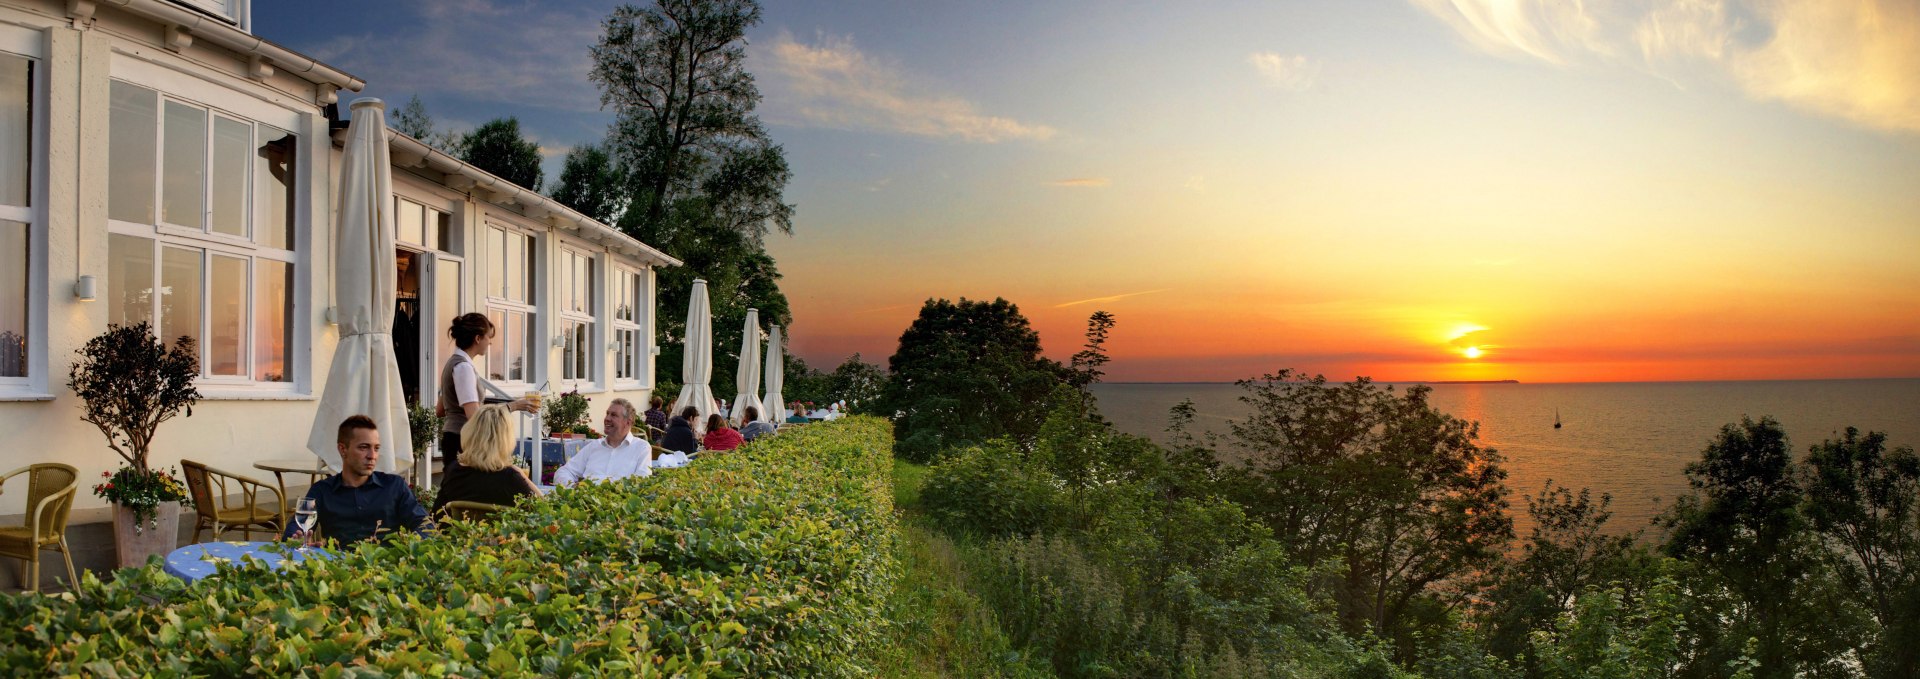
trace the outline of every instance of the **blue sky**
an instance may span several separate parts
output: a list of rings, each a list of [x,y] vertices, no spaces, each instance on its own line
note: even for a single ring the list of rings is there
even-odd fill
[[[1112,374],[1119,379],[1236,379],[1291,365],[1343,378],[1564,380],[1920,376],[1920,316],[1897,311],[1919,308],[1920,186],[1920,4],[1905,0],[1588,0],[1373,0],[1362,2],[770,3],[750,36],[749,64],[766,98],[759,111],[796,172],[786,197],[798,207],[795,236],[770,240],[795,308],[794,351],[829,367],[854,351],[882,360],[926,297],[1011,298],[1036,322],[1051,355],[1071,354],[1087,313],[1103,308],[1118,314]],[[398,106],[417,93],[438,121],[458,128],[513,114],[549,154],[549,180],[567,147],[600,138],[609,120],[587,75],[600,21],[618,2],[419,0],[412,2],[259,3],[255,32],[367,79],[367,92]]]

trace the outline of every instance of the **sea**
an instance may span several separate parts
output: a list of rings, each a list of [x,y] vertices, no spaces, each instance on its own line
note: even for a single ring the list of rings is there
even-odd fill
[[[1573,489],[1589,488],[1596,500],[1604,492],[1613,498],[1608,533],[1620,534],[1646,528],[1675,498],[1690,491],[1684,471],[1724,426],[1747,417],[1771,416],[1786,429],[1797,460],[1804,457],[1809,446],[1840,437],[1847,427],[1887,433],[1890,446],[1920,446],[1920,379],[1606,383],[1506,383],[1432,384],[1431,404],[1439,410],[1480,424],[1480,444],[1504,455],[1517,536],[1525,537],[1531,528],[1523,495],[1537,495],[1548,480]],[[1246,417],[1249,408],[1238,400],[1246,390],[1227,383],[1108,383],[1092,387],[1103,415],[1123,432],[1166,442],[1170,408],[1184,399],[1194,401],[1197,429],[1227,434],[1229,422]],[[1556,410],[1563,427],[1554,429]]]

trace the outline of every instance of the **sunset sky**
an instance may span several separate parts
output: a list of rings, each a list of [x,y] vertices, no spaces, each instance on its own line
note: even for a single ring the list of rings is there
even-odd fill
[[[1585,15],[1556,0],[1378,0],[1349,2],[767,3],[747,60],[766,98],[759,112],[794,168],[795,235],[771,240],[796,317],[791,349],[827,370],[855,351],[881,364],[927,297],[1009,298],[1027,314],[1056,358],[1075,351],[1088,313],[1115,313],[1110,381],[1228,381],[1290,366],[1339,378],[1567,381],[1920,377],[1920,4],[1909,0],[1588,0]],[[601,138],[609,120],[588,77],[590,47],[615,1],[363,0],[347,3],[256,3],[256,32],[369,80],[367,92],[398,106],[417,93],[439,121],[459,128],[514,114],[548,154],[550,182],[567,147]]]

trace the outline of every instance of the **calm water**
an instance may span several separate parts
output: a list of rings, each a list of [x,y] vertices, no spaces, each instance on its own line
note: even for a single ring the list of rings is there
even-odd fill
[[[1614,495],[1612,531],[1644,527],[1675,497],[1688,490],[1683,471],[1724,425],[1745,416],[1772,416],[1784,425],[1798,458],[1811,446],[1850,427],[1887,433],[1891,445],[1920,445],[1920,379],[1886,380],[1573,384],[1503,384],[1433,385],[1433,406],[1458,417],[1479,422],[1482,445],[1498,449],[1506,458],[1518,534],[1524,536],[1529,528],[1521,495],[1536,494],[1548,479],[1577,490],[1582,487]],[[1244,390],[1230,384],[1106,384],[1093,387],[1103,414],[1125,432],[1164,441],[1168,409],[1186,397],[1195,401],[1199,427],[1225,434],[1228,420],[1244,417],[1247,408],[1237,400]],[[1552,427],[1556,407],[1565,426],[1557,431]]]

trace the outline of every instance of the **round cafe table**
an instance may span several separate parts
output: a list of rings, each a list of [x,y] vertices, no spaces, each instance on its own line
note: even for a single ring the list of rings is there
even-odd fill
[[[296,563],[312,559],[332,558],[332,554],[324,549],[288,547],[286,555],[266,550],[267,546],[277,543],[256,541],[252,542],[211,542],[185,546],[170,552],[164,560],[164,569],[169,574],[191,583],[215,574],[221,563],[238,564],[253,562],[275,570],[284,569],[289,561]]]

